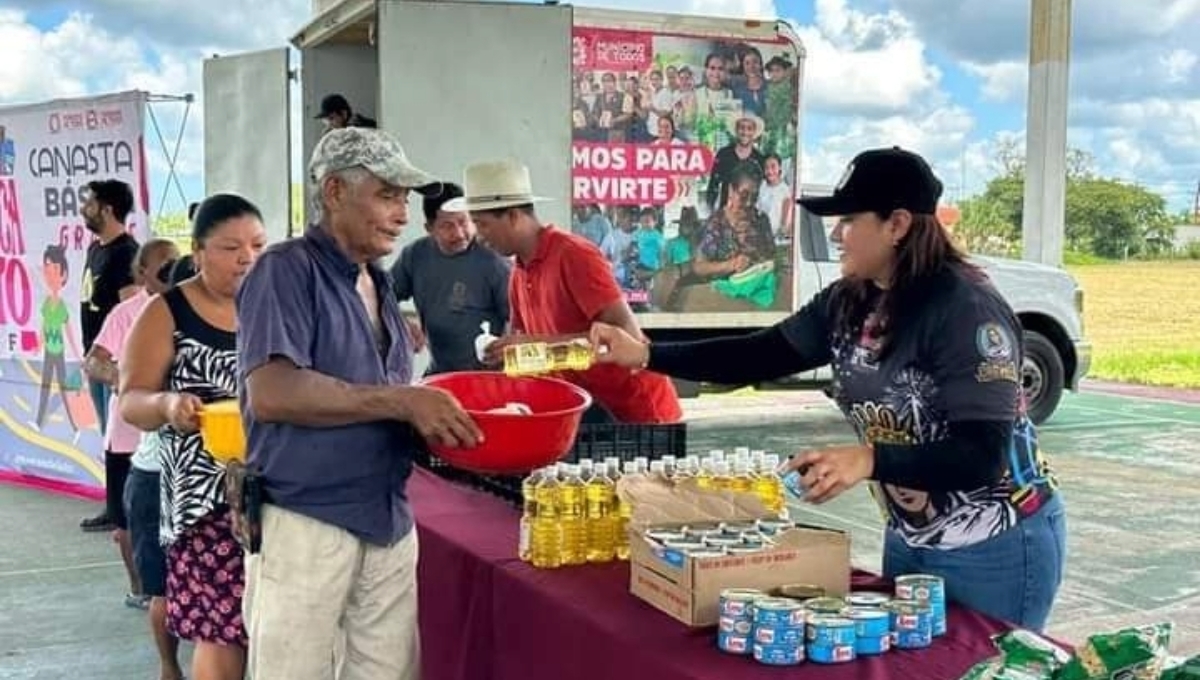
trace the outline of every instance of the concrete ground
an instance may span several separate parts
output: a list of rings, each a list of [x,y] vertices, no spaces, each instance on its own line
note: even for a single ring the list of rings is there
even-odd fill
[[[1146,399],[1142,397],[1091,392],[1067,397],[1055,418],[1041,429],[1043,447],[1052,457],[1068,502],[1069,559],[1066,579],[1052,618],[1051,632],[1076,642],[1088,633],[1131,624],[1171,619],[1177,624],[1172,651],[1177,654],[1200,654],[1200,533],[1192,513],[1200,501],[1200,404]],[[142,612],[123,607],[124,573],[107,536],[79,532],[78,519],[96,513],[97,504],[0,484],[0,525],[7,529],[0,555],[0,680],[135,680],[157,678],[156,661]],[[733,393],[688,400],[689,448],[698,451],[747,445],[783,453],[845,440],[851,435],[838,413],[817,393]],[[814,519],[852,531],[855,563],[870,569],[878,569],[881,516],[865,490],[858,489],[819,509],[797,507]]]

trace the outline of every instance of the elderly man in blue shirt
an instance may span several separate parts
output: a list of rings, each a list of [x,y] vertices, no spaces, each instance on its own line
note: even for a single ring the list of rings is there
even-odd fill
[[[427,195],[441,190],[439,185],[409,162],[398,142],[384,131],[346,127],[326,133],[313,151],[309,169],[318,198],[320,219],[303,236],[276,245],[264,252],[242,285],[238,298],[238,350],[242,408],[248,439],[248,466],[262,476],[261,550],[247,560],[245,611],[250,640],[249,669],[255,680],[419,678],[416,584],[417,538],[405,493],[417,434],[451,444],[474,445],[482,435],[452,395],[440,390],[411,385],[412,347],[398,306],[390,299],[387,275],[374,263],[393,248],[407,221],[410,190]]]

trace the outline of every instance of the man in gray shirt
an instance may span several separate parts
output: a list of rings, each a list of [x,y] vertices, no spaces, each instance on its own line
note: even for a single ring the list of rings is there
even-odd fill
[[[432,359],[426,374],[471,370],[486,370],[475,355],[474,340],[479,334],[482,321],[489,321],[492,334],[503,335],[508,321],[508,288],[511,266],[509,260],[477,242],[474,225],[467,212],[448,212],[443,208],[447,201],[463,196],[461,186],[443,182],[441,193],[423,199],[427,235],[405,247],[391,270],[395,294],[400,302],[413,299]]]

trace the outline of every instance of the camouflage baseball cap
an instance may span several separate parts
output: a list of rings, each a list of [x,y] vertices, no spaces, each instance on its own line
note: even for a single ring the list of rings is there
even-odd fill
[[[328,131],[318,142],[313,151],[309,165],[309,171],[312,181],[319,182],[331,173],[357,167],[365,169],[382,181],[393,186],[412,189],[425,196],[436,195],[441,192],[441,183],[409,161],[400,143],[388,133],[378,129],[347,127]]]

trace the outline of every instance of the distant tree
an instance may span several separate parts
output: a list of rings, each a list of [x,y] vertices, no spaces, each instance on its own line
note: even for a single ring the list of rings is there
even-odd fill
[[[1069,149],[1066,160],[1067,176],[1064,237],[1067,249],[1109,258],[1165,254],[1171,250],[1175,218],[1168,213],[1165,198],[1143,187],[1095,175],[1094,158],[1086,151]],[[1020,240],[1023,216],[1024,188],[1024,160],[1016,143],[1006,139],[997,147],[996,162],[1002,173],[990,180],[981,195],[964,201],[961,224],[957,230],[966,244],[990,243],[994,249],[1002,239],[1011,245],[1014,253]]]

